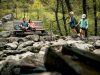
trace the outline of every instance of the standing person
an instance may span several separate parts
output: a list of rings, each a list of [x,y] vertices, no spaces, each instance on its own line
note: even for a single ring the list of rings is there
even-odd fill
[[[78,23],[80,26],[80,38],[83,39],[85,38],[85,33],[88,28],[88,21],[86,17],[86,14],[82,14],[82,17],[79,23]]]
[[[75,28],[77,23],[75,18],[74,13],[72,10],[69,14],[70,16],[70,23],[71,33],[76,34],[77,34],[77,32]]]
[[[24,31],[25,31],[29,28],[28,23],[27,21],[26,23],[26,18],[23,18],[23,22],[21,23],[20,28]]]
[[[30,18],[28,24],[29,25],[29,29],[33,31],[35,31],[36,30],[35,25],[36,24],[32,22]]]

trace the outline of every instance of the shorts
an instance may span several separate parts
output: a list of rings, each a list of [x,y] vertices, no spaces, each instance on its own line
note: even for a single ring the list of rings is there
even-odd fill
[[[80,28],[80,29],[84,30],[88,30],[85,28]]]
[[[71,29],[75,29],[75,26],[71,26]]]

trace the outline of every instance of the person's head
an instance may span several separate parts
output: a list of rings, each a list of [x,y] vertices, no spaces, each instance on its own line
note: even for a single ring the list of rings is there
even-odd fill
[[[86,14],[82,14],[82,19],[86,19]]]
[[[23,18],[23,22],[27,21],[26,20],[26,18]]]
[[[31,21],[33,20],[29,19],[29,23],[33,22]]]
[[[74,16],[74,12],[72,10],[69,14],[70,16]]]

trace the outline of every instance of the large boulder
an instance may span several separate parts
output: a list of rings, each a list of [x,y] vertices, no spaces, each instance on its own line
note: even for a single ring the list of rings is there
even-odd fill
[[[35,41],[35,42],[39,41],[39,35],[29,35],[25,37],[27,38],[26,39]]]
[[[17,70],[14,69],[16,69],[15,66],[16,66],[20,63],[18,62],[19,60],[20,59],[14,56],[8,56],[3,64],[4,64],[2,68],[0,73],[2,74],[0,75],[16,75],[20,74],[20,68],[17,68]],[[15,58],[16,58],[16,59],[15,60]],[[14,71],[15,71],[15,72],[14,73]]]
[[[0,65],[1,72],[0,70],[1,75],[19,75],[20,71],[20,69],[24,68],[29,69],[30,69],[40,66],[44,66],[44,61],[43,57],[44,59],[44,54],[46,53],[42,52],[36,53],[29,52],[25,52],[27,53],[19,54],[18,54],[14,56],[12,55],[13,56],[8,56],[3,64],[3,62],[0,63],[1,67]]]
[[[79,43],[84,44],[86,42],[79,40],[80,41],[73,40],[70,40],[66,41],[66,43],[69,47],[70,46],[75,43]]]
[[[40,50],[41,48],[44,44],[44,42],[37,42],[33,44],[34,49],[36,49]]]
[[[4,49],[4,44],[5,46],[6,42],[0,42],[0,51]]]
[[[100,40],[96,40],[94,44],[95,47],[99,47],[100,49]]]
[[[8,50],[15,50],[18,46],[18,42],[14,41],[16,42],[10,43],[8,43],[4,45],[4,48]]]
[[[60,37],[57,35],[53,35],[51,36],[40,36],[40,41],[54,41],[58,39]]]
[[[100,36],[90,36],[89,38],[88,36],[88,41],[93,41],[100,40]]]
[[[100,49],[96,49],[92,52],[98,55],[100,55]]]
[[[88,51],[93,51],[95,49],[93,45],[85,43],[73,43],[71,46],[71,47],[83,50]]]
[[[52,45],[53,46],[62,45],[66,45],[68,43],[66,41],[62,39],[58,39],[58,40],[50,42]]]
[[[2,31],[1,33],[0,31],[0,36],[4,38],[6,38],[10,36],[11,36],[11,31]]]
[[[13,41],[18,41],[19,38],[17,37],[11,37],[7,38],[10,43],[15,42]]]
[[[18,46],[17,50],[20,50],[28,46],[32,46],[34,42],[35,41],[26,41],[28,42],[24,42]]]

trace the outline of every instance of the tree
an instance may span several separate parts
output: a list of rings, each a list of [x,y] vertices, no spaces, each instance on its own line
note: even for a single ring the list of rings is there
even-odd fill
[[[66,23],[66,19],[65,14],[64,5],[65,1],[63,0],[62,1],[62,7],[63,19],[64,27],[66,35],[68,35],[67,30]]]
[[[62,34],[59,22],[58,15],[59,4],[59,0],[56,0],[56,4],[57,2],[56,7],[55,14],[57,25],[60,35],[62,36]]]
[[[96,10],[96,0],[93,0],[93,5],[94,13],[94,17],[95,27],[94,31],[95,29],[95,36],[97,36],[97,21]]]
[[[86,11],[87,5],[86,0],[82,0],[82,4],[83,10],[83,14],[86,14],[87,16],[87,9]],[[88,30],[86,30],[85,33],[85,37],[87,37],[88,33],[87,34]]]
[[[67,6],[68,12],[72,11],[72,8],[70,4],[69,0],[65,0],[66,6]]]
[[[86,4],[86,0],[83,0],[82,4],[83,10],[83,14],[87,14],[86,7],[87,9]]]

